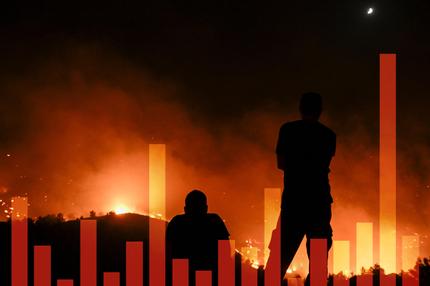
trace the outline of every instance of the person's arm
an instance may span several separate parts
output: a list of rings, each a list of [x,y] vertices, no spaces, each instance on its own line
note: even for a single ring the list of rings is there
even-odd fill
[[[283,131],[283,127],[281,127],[279,133],[277,142],[276,147],[276,152],[277,168],[281,170],[285,171],[286,164],[285,159],[285,136]]]

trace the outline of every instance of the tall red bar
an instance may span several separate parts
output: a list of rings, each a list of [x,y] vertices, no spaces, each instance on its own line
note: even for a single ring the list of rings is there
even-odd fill
[[[57,282],[57,286],[73,286],[73,284],[74,284],[72,279],[58,279]]]
[[[362,274],[358,276],[357,277],[357,286],[372,286],[373,284],[373,275],[369,274]]]
[[[327,239],[311,239],[310,246],[310,286],[325,286],[327,283]]]
[[[104,286],[120,286],[120,273],[118,272],[104,272],[103,275],[103,282]]]
[[[396,54],[380,54],[380,132],[379,163],[379,173],[380,215],[379,230],[380,241],[379,246],[380,250],[379,259],[379,264],[385,269],[385,273],[396,273],[397,260],[396,247]]]
[[[26,197],[13,197],[11,201],[12,205],[11,248],[11,274],[12,286],[28,286],[28,231],[27,220],[28,202]]]
[[[51,246],[34,246],[34,286],[51,286]]]
[[[97,236],[97,229],[96,220],[81,220],[80,223],[80,281],[80,286],[96,286],[97,276]]]
[[[203,270],[199,271],[196,271],[195,276],[196,274],[196,286],[211,286],[212,284],[212,273],[211,271]]]
[[[127,240],[126,245],[126,286],[143,286],[143,242],[128,242]]]
[[[172,264],[172,286],[189,286],[189,270],[188,259],[173,259]]]
[[[242,264],[241,278],[241,285],[244,286],[257,286],[257,280],[258,278],[256,269],[252,268],[251,266]]]
[[[384,275],[380,275],[380,286],[396,286],[396,274],[392,273],[394,274]]]
[[[272,231],[272,235],[269,246],[270,252],[269,258],[266,264],[264,277],[265,285],[276,286],[281,286],[281,282],[283,277],[281,275],[281,258],[280,254],[281,250],[280,231],[280,217],[279,219],[276,228]]]
[[[234,286],[235,280],[234,252],[231,251],[234,249],[234,241],[224,240],[219,240],[218,243],[218,280],[219,285],[228,286]]]

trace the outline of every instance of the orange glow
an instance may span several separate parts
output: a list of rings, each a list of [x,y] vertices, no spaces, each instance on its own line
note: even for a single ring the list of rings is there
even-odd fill
[[[149,213],[158,217],[162,218],[166,217],[165,203],[166,189],[166,153],[166,144],[150,144],[149,147]]]
[[[123,214],[132,212],[134,211],[125,205],[123,204],[119,204],[114,207],[114,212],[117,214]]]
[[[402,236],[402,270],[407,271],[414,268],[416,261],[419,256],[419,236],[417,235],[411,235],[409,236]]]
[[[357,223],[356,226],[356,273],[360,275],[362,267],[369,269],[373,264],[373,223]]]

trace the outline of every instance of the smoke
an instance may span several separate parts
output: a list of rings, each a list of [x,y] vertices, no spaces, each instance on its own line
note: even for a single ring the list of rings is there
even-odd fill
[[[97,49],[78,49],[78,53],[48,61],[32,70],[32,74],[11,78],[2,86],[1,128],[0,181],[3,201],[14,195],[29,195],[31,216],[61,212],[70,218],[89,214],[90,209],[103,214],[120,205],[137,212],[145,212],[147,207],[148,143],[163,143],[167,144],[167,216],[182,212],[184,196],[192,189],[197,188],[207,192],[210,211],[219,213],[224,219],[238,245],[250,237],[262,242],[264,187],[282,187],[282,173],[276,169],[274,150],[278,129],[283,122],[297,117],[296,104],[285,110],[273,103],[258,107],[225,120],[209,119],[181,100],[189,91],[186,87],[172,80],[162,79],[113,54],[105,53]],[[355,243],[355,221],[373,221],[376,233],[378,217],[378,150],[374,133],[359,121],[350,121],[352,126],[342,127],[336,111],[328,110],[323,120],[338,133],[338,148],[333,163],[331,177],[332,193],[335,200],[333,208],[333,223],[335,239],[348,239]],[[429,222],[428,210],[429,194],[418,189],[428,188],[429,152],[428,146],[421,144],[407,150],[400,149],[399,160],[398,209],[399,235],[415,233],[427,234]],[[415,173],[416,156],[426,172]],[[422,247],[422,253],[428,254],[428,243]]]

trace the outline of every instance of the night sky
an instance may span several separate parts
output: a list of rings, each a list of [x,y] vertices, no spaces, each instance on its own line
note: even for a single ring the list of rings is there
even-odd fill
[[[430,225],[430,111],[429,78],[430,74],[429,1],[252,1],[104,1],[1,1],[0,10],[0,184],[3,199],[27,193],[35,205],[30,210],[35,215],[62,212],[76,217],[92,209],[105,213],[114,204],[119,188],[125,186],[134,199],[144,188],[147,143],[166,143],[168,150],[168,216],[181,211],[184,195],[193,188],[200,188],[208,192],[210,209],[223,215],[237,242],[251,237],[261,241],[263,187],[282,186],[281,173],[275,169],[274,147],[279,126],[284,121],[298,118],[297,102],[301,92],[317,91],[323,96],[325,113],[321,119],[338,134],[338,149],[332,170],[332,191],[335,198],[334,219],[338,237],[347,238],[350,231],[344,219],[376,219],[378,193],[379,53],[397,53],[398,153],[399,222],[404,233],[426,231]],[[367,16],[368,7],[373,7],[374,13]]]

